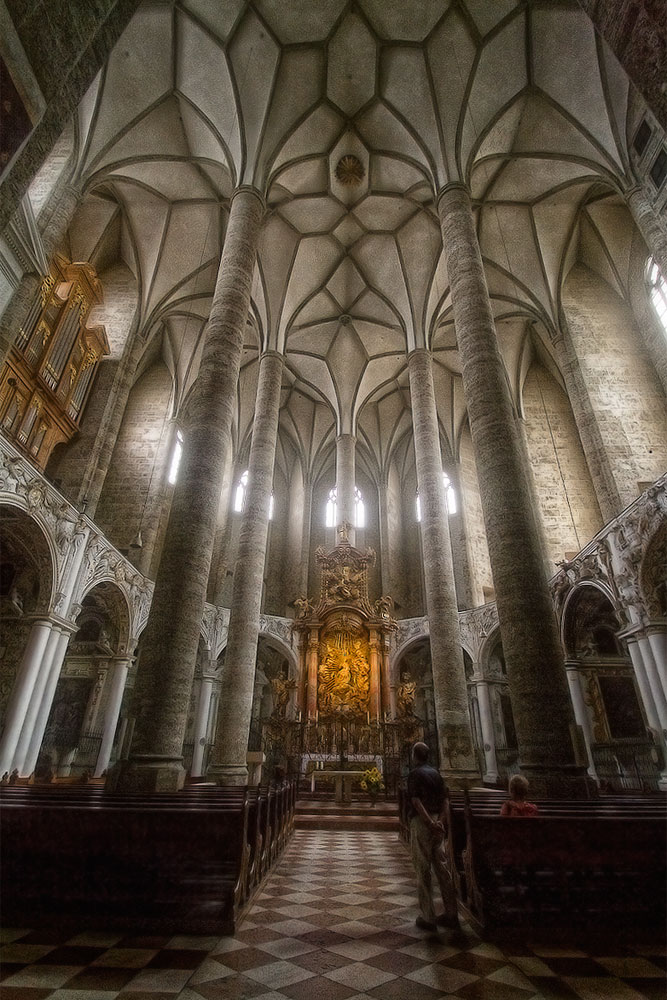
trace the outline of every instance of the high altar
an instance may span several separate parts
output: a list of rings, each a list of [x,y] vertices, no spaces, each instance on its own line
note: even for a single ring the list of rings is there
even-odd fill
[[[335,719],[342,715],[371,724],[394,718],[395,714],[389,676],[389,654],[388,635],[397,625],[391,615],[393,600],[383,595],[371,606],[368,594],[368,569],[375,561],[375,552],[368,547],[364,553],[351,545],[344,524],[339,530],[339,544],[327,555],[321,547],[316,553],[321,570],[320,596],[316,604],[304,596],[295,603],[300,612],[293,628],[299,633],[299,667],[296,696],[297,711],[310,723]]]

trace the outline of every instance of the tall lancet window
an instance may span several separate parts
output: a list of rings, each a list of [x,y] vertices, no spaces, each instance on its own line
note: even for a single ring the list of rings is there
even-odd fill
[[[337,519],[337,491],[335,487],[329,491],[326,505],[325,516],[325,523],[326,527],[335,527]],[[355,487],[354,501],[355,505],[354,512],[354,527],[359,528],[365,527],[365,507],[362,494],[359,488]]]
[[[240,478],[235,494],[234,503],[234,511],[239,513],[243,511],[245,502],[248,480],[248,470],[245,471]]]
[[[456,491],[448,475],[443,472],[443,481],[445,490],[447,509],[449,515],[457,513],[457,500]],[[421,505],[419,493],[417,489],[415,504],[417,522],[421,522]]]
[[[647,263],[647,268],[646,272],[650,295],[653,306],[660,321],[667,334],[667,282],[662,274],[658,265],[651,256]]]
[[[182,457],[183,447],[183,435],[181,431],[177,430],[176,435],[176,439],[173,447],[168,477],[168,481],[170,485],[174,485],[177,481],[179,469]]]

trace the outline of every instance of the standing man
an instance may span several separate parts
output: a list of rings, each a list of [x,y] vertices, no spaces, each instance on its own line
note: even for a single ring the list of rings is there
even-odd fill
[[[412,860],[417,876],[420,914],[416,919],[416,926],[425,930],[435,931],[438,925],[452,929],[459,929],[456,894],[445,850],[446,825],[445,814],[448,791],[441,775],[437,769],[428,764],[429,750],[425,743],[417,742],[412,749],[413,767],[408,776],[407,788],[410,823],[410,841]],[[436,919],[432,896],[432,868],[436,875],[444,905],[444,912]]]

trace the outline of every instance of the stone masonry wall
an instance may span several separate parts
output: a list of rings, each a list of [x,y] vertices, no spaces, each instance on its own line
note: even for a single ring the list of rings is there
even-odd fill
[[[524,424],[532,470],[545,533],[549,562],[553,564],[583,547],[602,526],[602,519],[571,408],[567,396],[543,367],[536,365],[530,369],[523,388]]]
[[[153,468],[163,432],[171,391],[171,377],[162,363],[154,366],[139,379],[131,392],[97,511],[96,522],[118,549],[127,549],[138,530],[151,483]]]
[[[664,395],[639,333],[632,311],[598,275],[579,263],[569,274],[563,293],[563,304],[573,344],[594,415],[621,501],[621,509],[634,500],[643,488],[640,484],[656,480],[667,467],[667,418]]]

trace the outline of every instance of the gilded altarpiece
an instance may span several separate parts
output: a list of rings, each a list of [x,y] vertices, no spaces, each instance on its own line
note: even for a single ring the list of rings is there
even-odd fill
[[[393,604],[390,597],[382,597],[372,605],[368,595],[368,571],[376,559],[373,549],[360,550],[350,545],[343,530],[340,542],[329,554],[320,548],[316,553],[321,573],[320,596],[316,603],[304,597],[295,602],[299,615],[294,625],[300,636],[300,669],[297,690],[297,709],[310,722],[342,715],[375,724],[393,717],[395,710],[389,679],[388,635],[397,625],[391,615]]]

